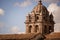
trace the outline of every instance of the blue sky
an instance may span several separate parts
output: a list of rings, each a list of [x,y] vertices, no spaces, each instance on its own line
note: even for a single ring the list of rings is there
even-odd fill
[[[21,32],[25,32],[25,23],[24,22],[25,22],[25,18],[28,13],[30,13],[32,10],[38,4],[38,0],[0,0],[0,32],[1,34],[6,34],[6,33],[21,33]],[[42,0],[43,2],[42,1],[43,5],[45,5],[47,7],[47,9],[49,9],[50,12],[52,10],[52,11],[57,11],[57,10],[60,10],[60,0],[53,0],[53,1],[52,0]],[[56,21],[57,24],[55,26],[56,31],[60,31],[60,30],[58,30],[58,27],[57,27],[57,29],[56,29],[56,26],[58,26],[59,25],[60,26],[60,19],[58,17],[60,17],[59,14],[60,12],[59,11],[58,12],[53,12],[53,13],[56,13],[54,14],[54,17],[57,17],[55,18],[56,19],[55,21]],[[54,7],[58,9],[55,10]],[[53,7],[51,5],[54,5]],[[51,7],[53,8],[51,9]],[[54,10],[52,10],[52,9],[54,9]],[[55,15],[58,15],[58,16]],[[51,6],[51,7],[50,6]],[[56,7],[55,6],[56,6]],[[50,9],[51,9],[51,10]],[[58,13],[59,12],[59,13]],[[58,13],[58,14],[57,14]]]

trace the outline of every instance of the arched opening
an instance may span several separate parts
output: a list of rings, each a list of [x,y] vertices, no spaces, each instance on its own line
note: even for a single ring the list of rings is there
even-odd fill
[[[39,20],[39,17],[37,15],[36,19]]]
[[[29,29],[29,33],[31,33],[32,27],[30,24]]]
[[[39,20],[39,16],[36,16],[36,19],[34,20],[38,21]]]
[[[45,24],[44,29],[44,33],[47,33],[47,26]]]
[[[51,27],[50,25],[49,27],[49,33],[51,33],[52,32]]]
[[[35,32],[38,32],[39,29],[37,24],[35,27]]]

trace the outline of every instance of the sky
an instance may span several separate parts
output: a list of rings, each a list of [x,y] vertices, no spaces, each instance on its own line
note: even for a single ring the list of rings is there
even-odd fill
[[[24,24],[26,17],[26,15],[31,12],[33,8],[37,5],[39,0],[0,0],[0,34],[16,34],[25,33],[26,29],[25,22]],[[60,32],[60,17],[59,19],[60,15],[60,10],[59,12],[60,8],[60,0],[42,0],[43,5],[46,6],[47,10],[48,8],[49,13],[53,12],[52,13],[54,17],[54,20],[56,24],[53,26],[55,26],[54,29],[55,32]]]

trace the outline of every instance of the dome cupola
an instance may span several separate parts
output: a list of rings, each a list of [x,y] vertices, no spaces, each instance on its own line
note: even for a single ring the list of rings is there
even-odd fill
[[[48,12],[47,8],[43,5],[41,0],[40,0],[37,6],[34,7],[33,12],[38,13],[44,12],[42,13],[44,13]]]

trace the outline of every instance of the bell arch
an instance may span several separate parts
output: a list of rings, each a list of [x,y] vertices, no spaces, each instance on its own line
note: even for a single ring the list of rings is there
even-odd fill
[[[38,32],[39,28],[39,26],[37,24],[35,27],[35,32]]]
[[[29,28],[29,33],[31,33],[32,27],[32,25],[30,25]]]

